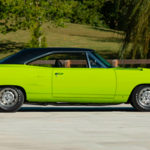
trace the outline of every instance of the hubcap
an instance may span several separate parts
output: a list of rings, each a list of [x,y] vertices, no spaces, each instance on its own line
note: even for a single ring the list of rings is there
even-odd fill
[[[139,96],[139,100],[140,104],[146,107],[150,107],[150,87],[146,88],[145,88],[140,91]]]
[[[14,89],[10,88],[7,88],[3,89],[0,93],[0,104],[5,107],[11,107],[15,105],[17,103],[18,99],[18,95],[16,91]]]

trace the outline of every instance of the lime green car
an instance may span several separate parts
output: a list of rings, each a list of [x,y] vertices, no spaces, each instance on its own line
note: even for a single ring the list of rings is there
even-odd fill
[[[90,49],[68,48],[35,48],[31,49],[26,49],[19,52],[0,61],[0,111],[11,112],[17,111],[23,104],[51,105],[94,105],[96,106],[118,104],[124,103],[128,104],[129,103],[135,108],[140,111],[150,111],[150,69],[145,69],[139,68],[135,69],[113,68],[109,63],[100,56]]]

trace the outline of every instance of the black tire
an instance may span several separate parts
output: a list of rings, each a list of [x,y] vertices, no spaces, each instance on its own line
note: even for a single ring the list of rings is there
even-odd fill
[[[136,109],[133,104],[131,100],[131,103],[130,103],[132,107]]]
[[[147,94],[150,95],[150,85],[141,85],[143,86],[138,86],[134,91],[132,95],[132,99],[131,104],[133,107],[139,111],[150,111],[150,104],[149,100],[150,102],[150,97],[146,97],[145,99],[145,94],[149,93]]]
[[[21,105],[22,106],[24,102],[24,95],[22,91],[18,88],[14,87],[2,87],[4,88],[0,88],[0,111],[5,112],[15,112],[20,109]]]

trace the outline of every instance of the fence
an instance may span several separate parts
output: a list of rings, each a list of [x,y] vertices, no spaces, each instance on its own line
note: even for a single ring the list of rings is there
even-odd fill
[[[111,66],[118,67],[120,63],[121,65],[123,60],[123,64],[150,64],[150,59],[128,59],[120,60],[114,59],[116,60],[106,60],[111,64],[113,65]],[[69,68],[71,64],[75,65],[79,65],[84,64],[85,66],[86,62],[85,60],[60,60],[63,65],[64,63],[65,67]],[[55,64],[55,60],[39,60],[35,61],[29,64],[44,64],[42,65],[46,64],[50,64],[54,65]]]
[[[129,59],[119,60],[115,59],[117,60],[106,60],[115,67],[118,67],[120,63],[121,65],[123,61],[123,64],[127,65],[128,64],[132,65],[133,64],[150,64],[150,59]]]

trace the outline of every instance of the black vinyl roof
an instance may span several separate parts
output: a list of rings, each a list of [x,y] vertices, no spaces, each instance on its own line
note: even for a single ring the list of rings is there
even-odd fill
[[[92,52],[95,51],[91,49],[77,48],[32,48],[28,49],[25,49],[19,52],[4,59],[0,61],[0,64],[23,64],[28,61],[41,55],[43,55],[50,52],[54,52],[61,51],[59,52],[63,51],[62,52],[66,51],[68,52],[75,51],[79,52],[77,51],[81,52],[79,51],[86,51],[84,52],[88,51]]]

